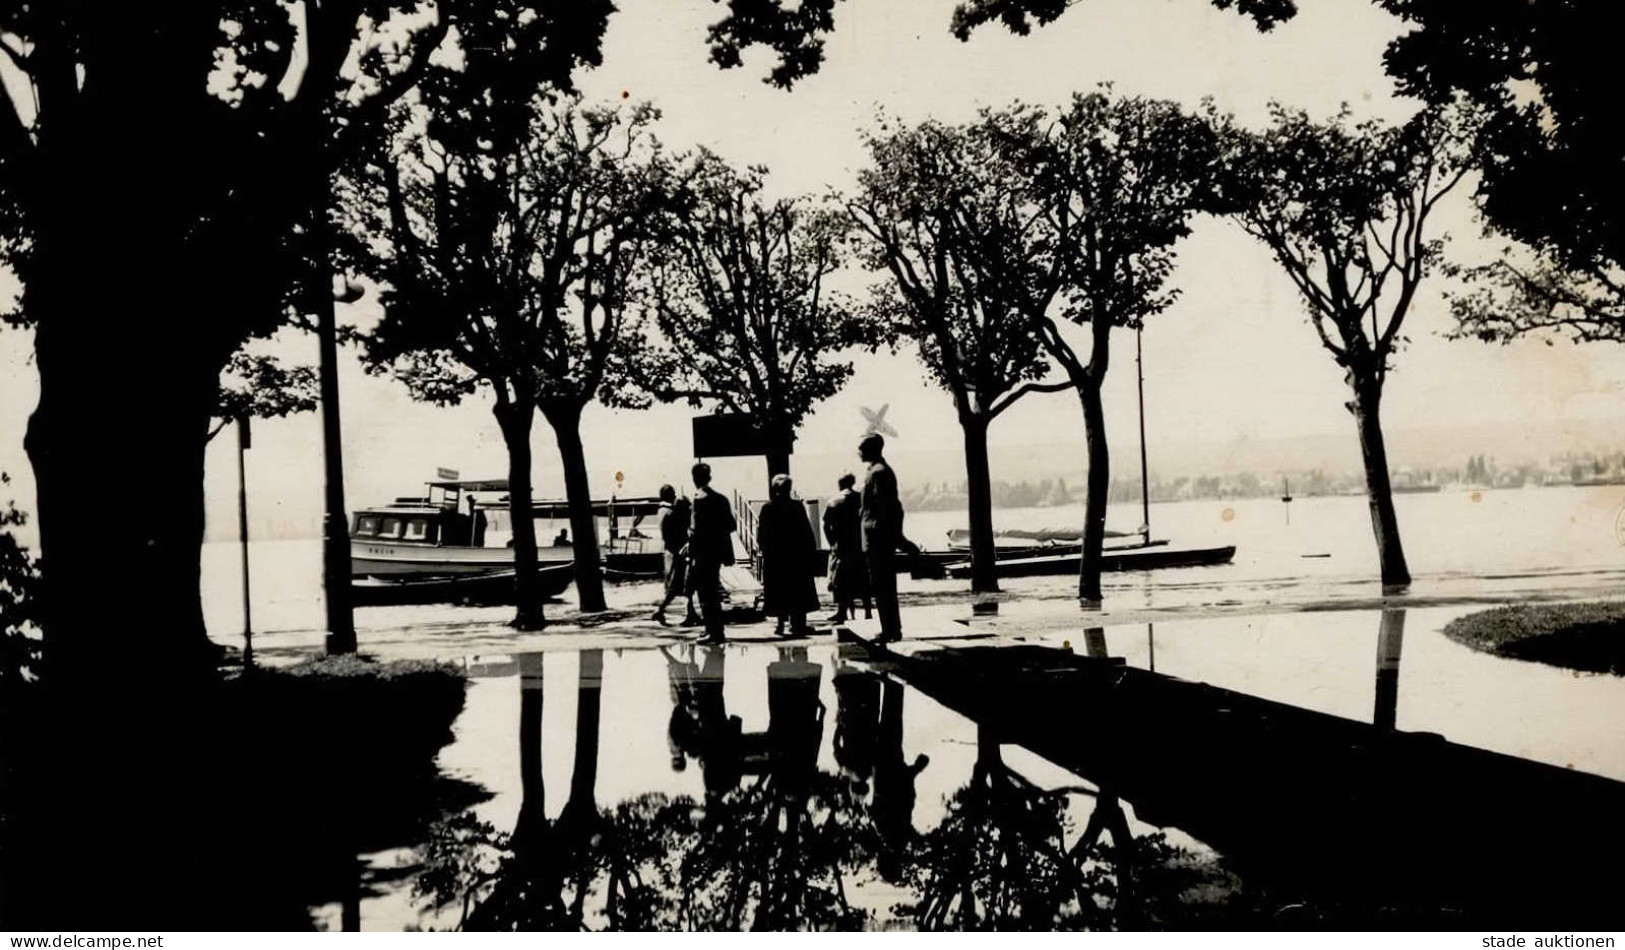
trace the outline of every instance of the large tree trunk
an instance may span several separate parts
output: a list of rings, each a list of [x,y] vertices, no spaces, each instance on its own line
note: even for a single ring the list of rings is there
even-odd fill
[[[987,439],[988,421],[984,416],[967,414],[961,416],[967,477],[968,509],[972,592],[998,592],[991,504],[990,473]]]
[[[790,475],[790,465],[789,452],[770,452],[765,455],[769,482],[778,474]]]
[[[1378,550],[1383,587],[1402,588],[1412,583],[1401,541],[1393,501],[1385,443],[1379,416],[1381,392],[1380,383],[1356,383],[1354,401],[1351,408],[1356,419],[1366,476],[1368,501],[1374,534]]]
[[[570,519],[575,583],[580,611],[597,612],[606,610],[599,540],[597,536],[587,466],[580,436],[580,407],[567,406],[543,410],[545,415],[554,430],[561,458]]]
[[[1101,566],[1110,480],[1109,457],[1100,387],[1098,379],[1080,381],[1077,390],[1084,413],[1087,463],[1085,513],[1079,581],[1079,599],[1087,605],[1098,606],[1103,598],[1101,584]]]
[[[46,660],[54,680],[95,689],[138,683],[158,691],[201,670],[210,657],[198,589],[204,518],[203,489],[204,449],[219,373],[226,356],[192,352],[142,317],[146,306],[163,306],[178,335],[201,316],[189,307],[187,290],[159,254],[102,246],[119,240],[121,226],[97,226],[99,211],[70,228],[42,229],[28,274],[27,311],[36,322],[35,350],[40,396],[24,441],[36,476]]]
[[[545,624],[538,574],[538,558],[533,509],[531,432],[535,408],[527,403],[499,402],[494,409],[507,446],[509,458],[509,503],[515,571],[516,614],[510,625],[522,630],[541,629]]]
[[[25,440],[38,482],[38,521],[45,576],[45,633],[63,678],[86,674],[160,693],[206,650],[198,587],[203,519],[203,446],[221,367],[255,326],[268,330],[280,317],[287,265],[284,226],[306,209],[297,136],[259,134],[250,124],[225,121],[220,101],[208,92],[198,65],[199,40],[218,35],[218,17],[114,3],[69,18],[84,35],[46,36],[30,54],[39,92],[33,154],[6,169],[24,178],[14,192],[25,207],[32,245],[18,271],[24,286],[22,310],[35,325],[40,398]],[[127,148],[130,142],[165,143],[165,147]],[[107,504],[111,492],[130,503]]]

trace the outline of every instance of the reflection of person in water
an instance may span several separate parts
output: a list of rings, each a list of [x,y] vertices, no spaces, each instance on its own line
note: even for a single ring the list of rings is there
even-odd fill
[[[872,808],[875,826],[883,844],[878,863],[882,878],[898,880],[902,856],[914,834],[912,818],[916,797],[916,778],[929,763],[929,756],[918,754],[911,763],[907,761],[903,749],[903,706],[904,688],[901,683],[888,679],[883,683],[876,734],[876,751]]]
[[[741,718],[727,714],[723,692],[726,653],[719,647],[701,647],[702,662],[697,664],[691,659],[677,659],[664,646],[660,649],[665,657],[674,706],[668,729],[668,743],[672,751],[673,770],[685,769],[689,756],[700,762],[708,796],[720,795],[737,786],[741,777]]]
[[[688,757],[696,747],[697,725],[693,696],[693,684],[699,673],[699,669],[692,659],[692,649],[687,649],[683,657],[676,656],[664,645],[660,649],[666,663],[670,696],[673,706],[668,725],[668,743],[671,753],[671,767],[674,772],[686,770]]]
[[[833,750],[837,765],[866,784],[874,772],[878,720],[881,695],[880,676],[842,663],[836,669],[833,682],[837,700],[837,708]]]
[[[816,765],[818,750],[822,739],[825,708],[818,696],[823,666],[808,661],[806,648],[780,649],[779,659],[767,665],[769,724],[767,736],[770,775],[780,790],[798,794],[805,793]]]
[[[872,781],[871,815],[881,843],[878,865],[882,877],[890,882],[900,880],[902,858],[914,834],[912,819],[916,797],[916,778],[930,762],[924,753],[908,761],[903,750],[903,701],[905,690],[901,683],[843,666],[836,672],[835,683],[838,705],[834,744],[836,761],[856,778]]]
[[[812,880],[826,872],[819,858],[820,827],[815,826],[811,803],[826,710],[819,698],[822,665],[808,661],[806,648],[779,648],[779,658],[767,667],[769,723],[765,737],[767,773],[762,786],[766,796],[758,800],[766,809],[752,811],[746,819],[754,828],[752,833],[767,843],[771,858],[760,880],[759,903],[752,925],[754,929],[791,929],[809,926],[809,914],[834,895],[815,886]]]

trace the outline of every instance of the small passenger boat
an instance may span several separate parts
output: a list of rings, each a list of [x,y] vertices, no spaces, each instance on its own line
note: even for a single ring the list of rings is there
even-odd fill
[[[352,577],[415,578],[425,582],[454,575],[480,575],[513,570],[513,528],[506,479],[472,480],[429,481],[424,496],[401,497],[390,504],[356,510],[351,523]],[[661,558],[660,541],[652,524],[644,525],[658,510],[658,498],[636,497],[593,501],[593,508],[606,576],[659,574]],[[534,501],[532,508],[538,546],[538,559],[542,569],[573,564],[568,502],[556,499]]]

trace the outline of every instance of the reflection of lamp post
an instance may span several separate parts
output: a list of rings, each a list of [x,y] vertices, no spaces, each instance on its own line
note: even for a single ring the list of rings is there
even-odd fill
[[[350,587],[350,549],[344,491],[337,367],[335,302],[351,303],[360,298],[364,291],[360,285],[335,275],[332,295],[317,295],[320,399],[322,412],[325,494],[323,522],[323,581],[327,626],[326,650],[329,655],[355,652],[356,646]]]

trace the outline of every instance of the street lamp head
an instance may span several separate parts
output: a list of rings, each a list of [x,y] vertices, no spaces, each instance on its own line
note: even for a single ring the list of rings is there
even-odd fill
[[[346,304],[352,303],[360,299],[365,294],[365,287],[343,275],[335,274],[333,278],[332,289],[333,298],[337,303]]]

